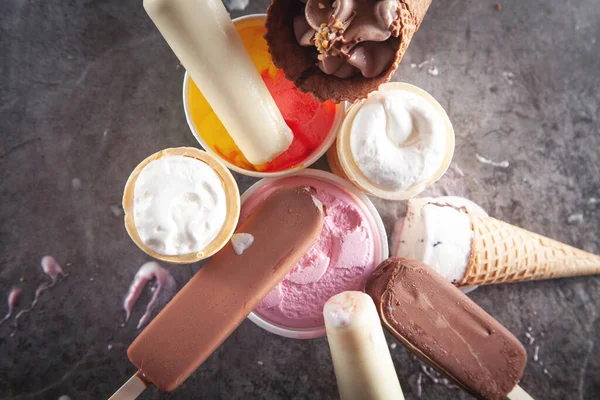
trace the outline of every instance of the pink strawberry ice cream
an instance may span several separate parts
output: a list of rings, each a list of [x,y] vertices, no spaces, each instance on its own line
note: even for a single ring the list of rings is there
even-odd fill
[[[285,185],[306,185],[315,188],[317,199],[326,206],[327,214],[319,240],[283,280],[253,311],[271,322],[291,328],[313,328],[323,326],[323,306],[330,297],[341,292],[351,290],[362,290],[368,277],[376,265],[379,242],[373,238],[377,230],[371,214],[357,198],[338,185],[318,178],[297,176],[275,180],[259,188],[242,204],[240,219],[240,223],[267,197],[275,190]]]

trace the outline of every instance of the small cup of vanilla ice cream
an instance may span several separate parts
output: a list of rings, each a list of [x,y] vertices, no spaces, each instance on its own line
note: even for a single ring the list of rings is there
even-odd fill
[[[357,102],[348,109],[334,145],[328,152],[327,156],[331,169],[335,174],[346,178],[367,194],[390,200],[405,200],[416,196],[442,177],[449,166],[453,155],[455,142],[454,130],[448,116],[443,108],[433,97],[423,90],[407,83],[391,82],[383,85],[365,99]]]
[[[146,158],[132,172],[126,184],[123,197],[123,202],[125,225],[128,233],[137,246],[150,256],[169,263],[182,264],[192,263],[208,257],[220,250],[230,240],[238,221],[240,210],[240,199],[238,187],[230,171],[214,156],[204,151],[189,147],[182,147],[162,150]]]

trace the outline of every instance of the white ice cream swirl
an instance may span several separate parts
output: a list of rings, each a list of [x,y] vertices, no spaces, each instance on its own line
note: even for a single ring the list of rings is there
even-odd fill
[[[470,258],[472,241],[474,236],[470,221],[469,214],[482,215],[487,215],[483,209],[467,199],[451,196],[435,198],[421,198],[409,200],[407,213],[406,217],[396,229],[397,248],[393,252],[400,257],[415,259],[423,262],[435,270],[452,283],[460,282],[464,276]]]
[[[441,168],[446,154],[446,119],[435,107],[422,96],[407,90],[385,90],[373,94],[361,105],[352,124],[350,135],[350,144],[352,155],[359,169],[372,183],[384,190],[395,191],[403,191],[428,180]]]
[[[227,202],[223,182],[212,168],[202,161],[191,157],[171,155],[152,161],[143,168],[135,183],[133,208],[135,225],[140,238],[147,247],[163,255],[183,255],[201,251],[214,240],[221,230],[225,222],[227,211]]]

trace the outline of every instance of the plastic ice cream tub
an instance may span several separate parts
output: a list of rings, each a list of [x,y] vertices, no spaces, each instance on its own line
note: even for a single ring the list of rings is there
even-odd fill
[[[368,197],[347,181],[327,172],[310,169],[298,172],[295,176],[261,180],[248,189],[241,197],[241,208],[240,223],[267,197],[278,188],[285,185],[312,186],[317,190],[316,196],[326,207],[327,213],[320,239],[274,290],[247,317],[263,329],[281,336],[299,339],[306,339],[324,336],[325,330],[322,312],[323,306],[329,297],[347,290],[362,290],[372,271],[389,255],[387,235],[381,217]]]
[[[206,151],[214,155],[230,169],[241,174],[261,178],[274,178],[293,174],[313,164],[327,151],[334,141],[345,112],[345,103],[337,104],[330,102],[320,103],[310,95],[301,93],[283,76],[283,72],[275,68],[271,60],[264,37],[266,14],[255,14],[233,19],[234,23],[254,63],[274,98],[286,122],[294,134],[294,140],[288,150],[269,163],[261,166],[254,166],[247,161],[235,144],[186,71],[183,82],[183,102],[187,123],[195,138]]]

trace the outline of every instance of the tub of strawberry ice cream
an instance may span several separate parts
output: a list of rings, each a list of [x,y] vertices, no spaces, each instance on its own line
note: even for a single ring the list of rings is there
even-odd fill
[[[296,338],[313,338],[325,335],[323,316],[323,306],[331,296],[349,290],[363,290],[367,279],[378,264],[388,257],[387,237],[380,216],[369,199],[346,181],[326,172],[314,170],[306,170],[290,177],[261,180],[243,194],[240,220],[241,224],[258,205],[274,191],[283,186],[310,186],[316,189],[316,198],[325,205],[327,213],[320,238],[284,279],[266,296],[255,310],[249,315],[249,319],[268,331],[282,336]]]

